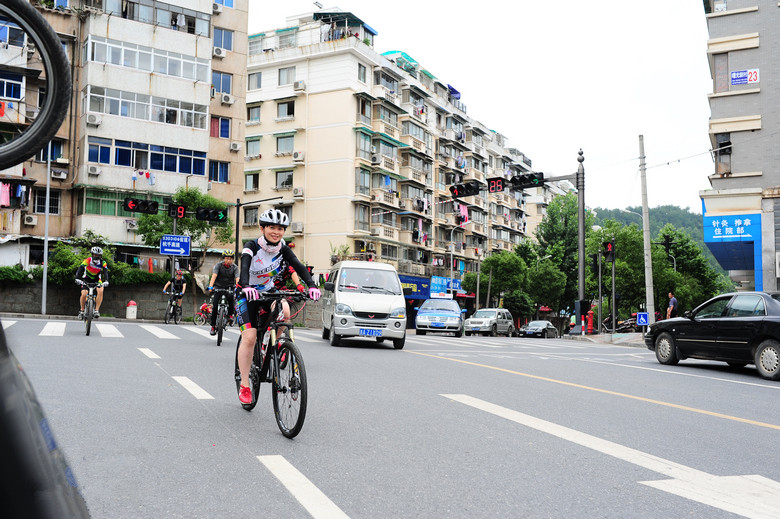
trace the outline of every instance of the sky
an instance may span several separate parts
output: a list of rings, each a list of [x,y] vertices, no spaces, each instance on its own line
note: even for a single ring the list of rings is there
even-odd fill
[[[706,96],[713,91],[706,52],[708,35],[702,0],[656,0],[650,3],[627,0],[557,0],[473,1],[337,0],[333,3],[319,0],[325,9],[336,7],[352,13],[376,30],[375,49],[379,52],[403,50],[444,83],[450,84],[461,93],[468,115],[507,137],[509,146],[518,149],[533,161],[533,169],[549,178],[576,173],[578,150],[584,150],[586,206],[617,209],[642,206],[639,136],[644,136],[648,206],[676,205],[701,215],[700,190],[711,189],[707,178],[713,171],[708,134],[709,105]],[[286,17],[319,9],[310,0],[249,0],[249,34],[285,26]]]

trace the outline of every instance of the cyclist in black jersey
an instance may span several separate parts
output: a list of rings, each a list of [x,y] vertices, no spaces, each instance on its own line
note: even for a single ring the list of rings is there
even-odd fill
[[[177,270],[174,277],[171,278],[166,284],[163,289],[163,293],[167,293],[168,288],[170,287],[172,292],[176,295],[177,302],[180,309],[182,305],[182,298],[186,290],[187,283],[183,278],[183,274],[182,270]]]
[[[238,281],[238,268],[234,263],[234,252],[230,249],[223,251],[223,260],[215,265],[209,284],[208,289],[210,292],[214,289],[228,289],[231,291],[226,295],[228,304],[228,313],[230,318],[234,317],[235,300],[234,295],[232,290],[236,285]],[[210,335],[216,335],[217,306],[219,303],[218,294],[215,293],[212,299],[211,328]]]

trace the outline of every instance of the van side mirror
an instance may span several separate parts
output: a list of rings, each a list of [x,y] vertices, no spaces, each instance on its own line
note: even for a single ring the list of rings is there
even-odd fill
[[[404,286],[403,291],[404,296],[407,296],[412,294],[412,288],[410,287],[405,287]]]
[[[326,282],[324,285],[324,289],[327,291],[334,291],[334,289],[335,287],[333,282]]]
[[[466,313],[467,311],[464,307],[462,310],[461,308],[461,313]]]
[[[419,307],[414,307],[414,310],[419,311]]]

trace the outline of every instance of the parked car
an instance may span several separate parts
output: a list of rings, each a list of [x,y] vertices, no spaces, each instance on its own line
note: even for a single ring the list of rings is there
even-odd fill
[[[466,309],[461,309],[456,301],[449,299],[434,299],[426,299],[419,307],[415,321],[416,331],[417,335],[424,335],[428,332],[454,332],[456,337],[461,337],[463,333],[463,313]]]
[[[686,358],[721,361],[736,369],[753,363],[762,377],[773,380],[780,380],[780,293],[754,292],[736,292],[716,296],[680,317],[665,320],[651,324],[645,336],[645,345],[654,352],[659,363],[667,365],[673,365]]]
[[[532,321],[525,325],[520,331],[520,335],[526,337],[557,338],[559,334],[557,328],[550,321],[544,320],[535,320],[537,321]]]
[[[472,334],[478,334],[496,336],[500,334],[504,334],[511,337],[515,331],[512,316],[508,310],[497,308],[487,308],[478,310],[467,319],[464,324],[464,332],[467,337]]]

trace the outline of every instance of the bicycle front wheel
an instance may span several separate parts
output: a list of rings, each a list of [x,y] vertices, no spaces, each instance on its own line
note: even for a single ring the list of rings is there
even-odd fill
[[[223,335],[224,330],[226,325],[226,309],[223,305],[219,307],[216,325],[217,327],[217,346],[220,346],[222,341]]]
[[[306,372],[303,359],[297,346],[290,339],[283,339],[278,349],[279,376],[274,378],[272,384],[272,397],[275,416],[278,427],[284,436],[288,438],[293,438],[298,435],[302,428],[305,419],[307,407],[307,385]]]
[[[249,377],[249,385],[252,396],[252,402],[248,404],[241,404],[245,410],[250,411],[256,406],[258,399],[260,383],[261,383],[260,374],[262,363],[262,358],[259,347],[255,345],[252,362],[250,366]],[[237,393],[240,393],[240,386],[241,378],[238,360],[238,354],[242,338],[239,336],[237,344],[235,362],[235,378]]]
[[[90,336],[91,327],[93,316],[93,312],[94,308],[92,299],[88,298],[85,307],[84,317],[86,330],[86,336]]]
[[[181,307],[178,304],[174,304],[173,307],[173,313],[174,323],[178,325],[181,319],[182,313]]]
[[[172,306],[170,301],[169,301],[166,308],[164,319],[164,323],[168,325],[170,318],[172,311]]]
[[[69,63],[60,39],[43,17],[27,0],[3,0],[0,4],[0,16],[19,26],[27,38],[26,50],[20,46],[20,55],[27,58],[22,66],[32,71],[43,70],[42,78],[28,77],[24,91],[17,100],[16,108],[6,107],[5,114],[0,121],[9,123],[14,129],[0,143],[0,171],[20,163],[34,155],[48,143],[60,127],[66,115],[70,103],[71,87],[71,77]],[[18,74],[18,63],[2,61],[0,65],[0,73]],[[46,96],[34,95],[33,85],[38,85],[38,93],[45,91]],[[43,99],[43,104],[38,106],[36,99]],[[15,43],[7,42],[8,47],[13,47]]]

